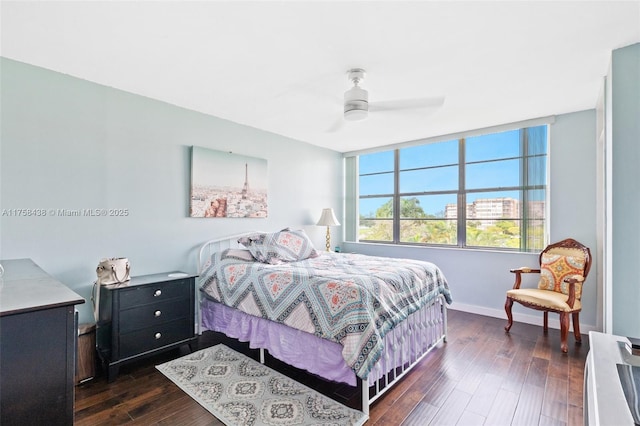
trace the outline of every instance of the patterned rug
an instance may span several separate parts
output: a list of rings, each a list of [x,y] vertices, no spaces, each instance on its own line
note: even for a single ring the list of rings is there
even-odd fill
[[[361,425],[368,419],[362,412],[349,408],[263,365],[258,362],[223,345],[219,344],[155,367],[221,421],[227,425],[268,425],[272,426],[289,425]]]

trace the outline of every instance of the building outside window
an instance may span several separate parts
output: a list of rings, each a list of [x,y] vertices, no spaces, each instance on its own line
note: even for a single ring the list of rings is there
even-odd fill
[[[358,173],[358,240],[362,242],[433,245],[529,251],[540,251],[546,244],[548,126],[542,125],[501,132],[479,135],[361,155],[357,157]]]

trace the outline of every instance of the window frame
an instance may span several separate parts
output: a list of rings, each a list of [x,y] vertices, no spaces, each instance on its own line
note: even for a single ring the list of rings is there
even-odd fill
[[[437,247],[506,251],[527,252],[539,251],[538,247],[531,248],[529,237],[529,224],[535,220],[543,221],[543,235],[542,248],[549,241],[549,207],[550,193],[549,170],[550,122],[544,122],[492,131],[476,132],[438,140],[430,143],[442,143],[457,140],[458,163],[450,163],[400,169],[400,153],[402,149],[429,143],[395,146],[385,151],[393,151],[393,184],[394,194],[380,193],[361,196],[359,192],[359,182],[361,176],[389,173],[389,171],[368,173],[361,175],[359,172],[360,156],[369,152],[359,153],[355,155],[355,167],[356,191],[354,199],[356,203],[355,216],[355,241],[365,243]],[[469,194],[517,191],[519,195],[519,217],[499,218],[480,218],[476,220],[511,220],[520,224],[520,246],[516,248],[493,246],[470,245],[467,238],[467,224],[469,220],[467,216]],[[360,221],[359,206],[363,198],[391,198],[393,205],[393,216],[389,218],[364,218],[364,220],[387,220],[392,222],[392,240],[361,240],[358,229]],[[466,142],[469,137],[495,134],[515,130],[519,130],[519,155],[466,162]],[[518,160],[520,173],[518,186],[467,188],[466,181],[466,173],[469,165],[489,163],[509,160]],[[408,171],[427,170],[453,166],[458,166],[458,184],[456,189],[448,190],[400,192],[400,173]],[[402,220],[436,221],[457,221],[456,244],[448,244],[428,242],[424,243],[401,241],[401,224]],[[433,195],[455,195],[457,204],[457,217],[453,219],[444,217],[420,218],[401,218],[401,199],[407,198]],[[529,183],[529,160],[533,158],[544,158],[545,164],[544,184]],[[542,153],[531,153],[529,146],[529,129],[545,126],[544,149]],[[544,191],[544,218],[530,217],[530,207],[533,200],[529,199],[531,191]]]

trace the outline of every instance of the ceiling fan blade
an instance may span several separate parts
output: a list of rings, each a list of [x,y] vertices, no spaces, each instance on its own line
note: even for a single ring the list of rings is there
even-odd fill
[[[337,132],[342,129],[342,128],[344,124],[344,119],[342,118],[340,118],[334,122],[326,131],[328,133],[333,133]]]
[[[445,97],[432,97],[430,98],[412,98],[387,101],[371,102],[369,104],[369,110],[373,112],[409,109],[432,109],[441,107],[444,103]]]

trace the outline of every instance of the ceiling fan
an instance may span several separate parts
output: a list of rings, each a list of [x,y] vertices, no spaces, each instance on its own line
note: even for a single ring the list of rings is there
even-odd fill
[[[375,113],[379,112],[392,111],[415,109],[434,109],[442,106],[444,102],[444,97],[426,98],[413,98],[388,101],[381,101],[370,103],[368,97],[368,91],[359,86],[364,80],[366,74],[365,70],[360,68],[355,68],[347,71],[348,80],[354,85],[344,93],[344,120],[351,121],[359,121],[367,118],[370,112]]]

